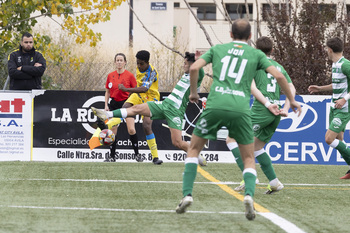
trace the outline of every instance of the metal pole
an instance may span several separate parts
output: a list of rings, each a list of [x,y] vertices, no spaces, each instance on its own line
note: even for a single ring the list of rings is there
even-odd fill
[[[133,13],[131,9],[129,11],[129,47],[132,48],[133,46]],[[133,9],[133,0],[130,0],[130,5]]]
[[[9,82],[10,78],[8,75],[5,83],[3,87],[3,90],[6,90],[6,88]]]

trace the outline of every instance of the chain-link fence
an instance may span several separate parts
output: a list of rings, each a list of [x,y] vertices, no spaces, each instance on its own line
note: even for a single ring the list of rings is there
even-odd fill
[[[113,62],[95,63],[81,63],[77,65],[70,63],[60,63],[56,64],[48,62],[46,70],[42,78],[42,83],[43,89],[50,90],[75,90],[98,91],[105,90],[105,84],[107,76],[110,72],[114,71],[114,66]],[[154,59],[154,63],[152,63],[159,73],[159,91],[164,92],[170,92],[179,79],[183,74],[183,60],[180,62],[175,62],[171,60],[158,59]],[[9,81],[6,87],[5,86],[8,74],[7,69],[7,64],[3,64],[1,72],[2,77],[0,81],[0,85],[1,89],[9,89]],[[128,70],[134,74],[136,73],[136,64],[128,64],[129,69]],[[204,82],[206,86],[210,85],[210,81],[206,80]],[[202,91],[208,90],[206,87]]]

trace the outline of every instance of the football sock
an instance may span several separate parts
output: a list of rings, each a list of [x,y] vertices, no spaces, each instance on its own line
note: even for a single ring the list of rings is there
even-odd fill
[[[138,155],[139,154],[138,145],[138,139],[137,134],[133,134],[135,135],[130,135],[130,140],[132,144],[132,145],[135,155]]]
[[[110,147],[110,157],[114,159],[115,159],[115,154],[116,148],[117,140],[115,140]]]
[[[238,146],[239,145],[235,142],[230,142],[232,143],[228,143],[227,146],[234,156],[237,164],[238,166],[241,169],[242,173],[244,169],[244,165],[243,162],[241,158],[240,152]]]
[[[257,175],[256,170],[252,168],[245,168],[243,172],[243,177],[245,184],[245,195],[249,195],[254,198],[255,190],[256,183],[255,183]]]
[[[270,157],[265,151],[264,149],[260,149],[262,150],[255,151],[254,154],[260,165],[262,170],[268,179],[270,181],[271,181],[277,177],[273,167],[272,164]]]
[[[97,119],[97,125],[101,130],[106,129],[108,129],[107,125],[101,120],[98,118]]]
[[[157,146],[155,138],[155,136],[153,133],[149,135],[146,135],[147,143],[151,152],[153,158],[158,158],[158,153]]]
[[[193,187],[197,172],[198,162],[198,158],[196,157],[192,157],[190,158],[186,158],[185,161],[185,169],[183,175],[183,196],[192,195]]]
[[[336,139],[329,145],[333,148],[334,148],[339,151],[341,155],[347,164],[350,165],[350,150],[345,143],[337,139]]]
[[[126,108],[120,108],[122,109],[117,109],[113,111],[113,117],[126,118],[127,116],[127,112]]]

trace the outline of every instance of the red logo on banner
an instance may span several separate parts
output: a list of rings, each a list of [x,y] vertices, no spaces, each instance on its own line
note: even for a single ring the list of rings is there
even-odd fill
[[[14,113],[22,113],[23,111],[23,106],[25,105],[25,101],[22,100],[24,99],[16,98],[12,101],[8,100],[4,100],[0,101],[0,112],[5,113],[9,113],[11,105],[14,107]]]

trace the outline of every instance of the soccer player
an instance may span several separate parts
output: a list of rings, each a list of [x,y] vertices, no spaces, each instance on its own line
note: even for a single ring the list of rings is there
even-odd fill
[[[133,88],[127,88],[122,84],[118,85],[119,90],[126,92],[132,93],[123,105],[122,108],[127,108],[150,101],[159,101],[160,95],[158,89],[158,73],[156,69],[149,63],[150,55],[149,51],[142,50],[137,52],[136,56],[137,60],[137,68],[136,75],[137,87]],[[153,164],[160,165],[164,162],[158,158],[158,153],[157,146],[154,134],[152,130],[152,120],[148,117],[145,116],[143,119],[143,129],[146,135],[147,143],[151,152],[153,159]],[[144,161],[140,154],[135,155],[138,162]],[[135,142],[134,140],[133,144],[137,144],[137,137]],[[130,130],[130,126],[128,126],[128,131]]]
[[[168,124],[171,135],[172,144],[178,148],[187,152],[190,144],[182,140],[182,122],[189,100],[189,91],[190,82],[189,69],[195,60],[195,54],[193,53],[186,52],[184,62],[184,74],[178,82],[169,96],[163,101],[152,101],[128,108],[124,108],[108,112],[91,107],[93,111],[99,118],[106,119],[113,117],[123,117],[121,118],[131,117],[140,114],[144,116],[151,117],[152,120],[159,119],[166,119]],[[200,68],[199,75],[199,79],[197,87],[199,87],[204,77],[204,70]],[[200,165],[205,166],[207,162],[204,158],[200,156]]]
[[[329,119],[329,127],[325,135],[325,140],[328,145],[338,150],[347,164],[350,165],[350,150],[343,141],[345,128],[350,119],[350,104],[348,100],[350,99],[350,61],[343,56],[344,43],[340,37],[335,37],[327,40],[326,45],[328,57],[333,62],[332,67],[332,84],[321,86],[315,85],[311,85],[307,88],[311,94],[323,91],[333,91],[332,99],[330,108]],[[345,176],[341,177],[341,179],[350,179],[350,169]]]
[[[185,169],[183,175],[183,197],[175,212],[182,214],[193,203],[192,191],[197,172],[198,160],[198,156],[204,145],[208,139],[215,140],[218,131],[223,125],[229,130],[229,136],[236,139],[239,147],[244,165],[243,178],[246,184],[244,202],[246,219],[253,220],[255,216],[253,197],[255,192],[255,185],[256,175],[253,143],[254,139],[250,114],[250,97],[252,80],[257,70],[263,69],[270,73],[274,76],[287,96],[294,111],[301,112],[301,107],[295,100],[290,90],[286,79],[283,74],[278,71],[260,50],[254,49],[246,43],[251,37],[251,27],[248,21],[244,19],[238,19],[233,22],[230,34],[233,41],[229,43],[217,45],[211,48],[194,63],[190,68],[190,92],[189,101],[196,102],[200,99],[197,90],[198,74],[200,69],[209,63],[212,63],[213,75],[213,81],[205,108],[196,124],[191,140],[190,147],[185,160]]]
[[[269,111],[268,107],[273,104],[279,104],[280,94],[280,87],[277,83],[275,78],[271,74],[267,73],[263,70],[259,70],[254,78],[256,85],[255,89],[257,88],[266,98],[261,102],[259,102],[256,97],[251,108],[252,114],[252,122],[254,133],[254,155],[260,165],[262,170],[269,181],[268,190],[264,193],[271,194],[284,188],[283,184],[279,181],[274,170],[270,157],[266,152],[264,148],[265,144],[269,142],[275,131],[279,123],[282,116],[288,116],[288,111],[290,107],[289,100],[286,99],[284,107],[279,111],[277,115]],[[270,58],[270,56],[273,50],[273,43],[271,39],[263,36],[256,41],[256,48],[259,49],[265,53],[272,64],[287,78],[288,84],[294,97],[295,94],[295,88],[288,74],[280,64]],[[233,154],[240,169],[243,171],[244,167],[237,144],[234,139],[228,137],[226,141],[228,147]],[[243,180],[240,185],[233,190],[237,191],[242,191],[246,187]]]

